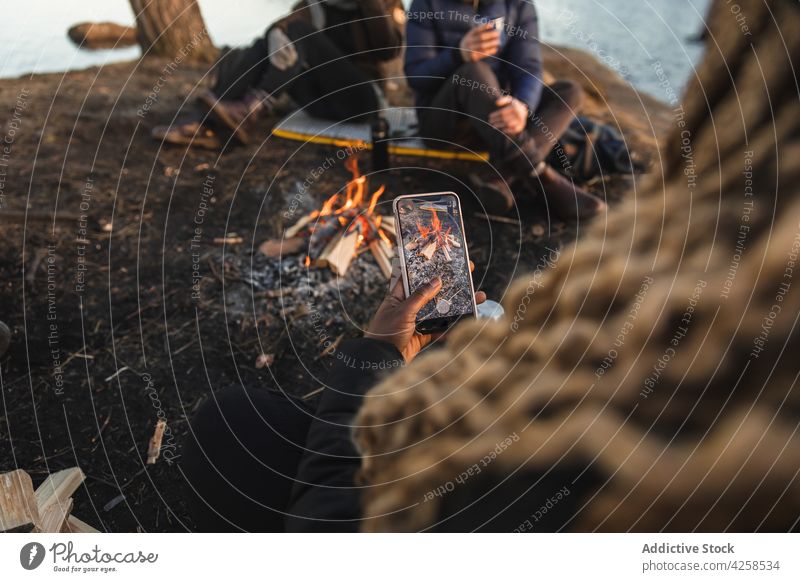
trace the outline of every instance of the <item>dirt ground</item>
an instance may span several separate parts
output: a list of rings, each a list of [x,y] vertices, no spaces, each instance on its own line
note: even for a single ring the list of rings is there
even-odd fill
[[[387,284],[368,252],[358,257],[342,281],[326,271],[306,271],[297,256],[276,264],[253,251],[262,240],[278,237],[295,219],[344,186],[350,174],[339,163],[317,177],[305,197],[297,189],[335,148],[296,143],[268,137],[273,118],[258,122],[263,141],[222,151],[161,147],[148,136],[153,125],[169,122],[206,72],[186,66],[171,70],[166,61],[150,60],[68,73],[0,81],[0,117],[5,139],[0,151],[0,318],[13,329],[12,347],[0,362],[0,470],[27,469],[38,483],[47,473],[78,464],[88,477],[76,496],[74,514],[103,531],[182,531],[193,529],[182,500],[181,441],[187,435],[187,418],[212,391],[243,385],[315,398],[326,370],[325,342],[359,335],[384,293]],[[476,288],[501,301],[511,280],[537,267],[545,253],[576,238],[576,226],[548,220],[541,201],[527,195],[510,223],[490,221],[464,209],[470,256],[476,264]],[[655,134],[667,129],[669,112],[650,98],[639,99],[626,85],[574,50],[567,59],[548,52],[548,70],[583,82],[592,97],[586,111],[596,118],[618,122],[636,150],[649,160],[655,157]],[[383,212],[390,215],[390,199],[399,194],[452,189],[456,175],[470,169],[440,162],[424,164],[418,159],[394,159],[394,169],[370,176],[370,185],[386,184]],[[169,421],[160,460],[145,466],[148,440],[159,417]],[[613,204],[632,190],[633,179],[620,177],[593,186]],[[215,237],[241,236],[243,244],[216,244]],[[362,169],[369,172],[369,157],[363,158]]]

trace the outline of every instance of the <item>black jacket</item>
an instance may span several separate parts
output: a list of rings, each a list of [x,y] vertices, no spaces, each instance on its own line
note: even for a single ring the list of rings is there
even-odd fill
[[[305,454],[299,468],[290,504],[286,526],[288,531],[359,531],[361,515],[360,488],[353,481],[360,465],[360,458],[351,439],[351,423],[367,391],[385,375],[405,364],[402,356],[394,346],[382,341],[361,339],[344,342],[336,354],[328,388],[323,393],[308,435]],[[558,470],[542,474],[523,472],[512,475],[499,475],[486,470],[443,494],[440,519],[431,531],[499,531],[555,531],[567,528],[593,478],[588,472]],[[420,492],[420,500],[424,498],[426,492]]]

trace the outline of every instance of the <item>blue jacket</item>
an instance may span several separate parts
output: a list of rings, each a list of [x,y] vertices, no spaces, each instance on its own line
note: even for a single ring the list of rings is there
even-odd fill
[[[474,25],[505,16],[504,35],[505,40],[498,54],[486,59],[497,75],[503,88],[528,105],[530,111],[536,111],[542,92],[542,65],[536,9],[531,0],[480,0],[476,14],[472,0],[414,0],[407,14],[405,71],[409,84],[416,93],[418,106],[427,106],[443,82],[450,77],[463,62],[459,50],[459,42]]]

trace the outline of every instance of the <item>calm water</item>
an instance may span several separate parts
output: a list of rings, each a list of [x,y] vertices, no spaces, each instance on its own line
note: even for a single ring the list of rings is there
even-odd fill
[[[669,94],[662,86],[666,78],[673,91],[679,92],[692,72],[702,49],[688,40],[699,30],[710,0],[536,0],[540,12],[542,37],[545,42],[572,46],[593,52],[605,63],[615,69],[637,87],[663,100],[669,100]],[[4,41],[0,49],[0,77],[13,77],[34,72],[54,72],[137,58],[138,48],[89,52],[77,50],[65,35],[68,27],[78,22],[108,20],[124,24],[133,24],[133,15],[127,0],[24,0],[24,10],[4,10]],[[295,0],[199,0],[210,33],[217,44],[243,44],[263,32],[269,22],[293,4]],[[658,72],[654,62],[660,62],[663,75]]]

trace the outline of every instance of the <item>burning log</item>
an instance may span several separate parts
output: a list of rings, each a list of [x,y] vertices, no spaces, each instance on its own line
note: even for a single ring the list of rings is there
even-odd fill
[[[420,253],[422,255],[428,260],[430,261],[433,255],[436,251],[438,247],[437,242],[435,241],[427,245]]]
[[[327,266],[335,273],[340,276],[345,274],[353,258],[354,258],[359,241],[360,233],[356,230],[353,231],[342,234],[341,233],[317,261],[318,266]]]
[[[447,262],[452,262],[451,248],[460,248],[461,244],[451,232],[450,228],[444,229],[437,213],[447,209],[440,206],[432,205],[423,205],[419,209],[431,212],[430,227],[417,220],[418,236],[404,245],[407,251],[415,251],[428,261],[432,260],[436,252],[440,250]]]
[[[368,196],[367,177],[360,175],[355,157],[346,161],[346,166],[352,173],[352,178],[347,184],[343,192],[334,194],[325,201],[320,209],[305,215],[285,231],[283,244],[279,240],[267,241],[261,245],[261,251],[268,256],[277,256],[300,251],[304,245],[306,251],[305,266],[327,267],[340,276],[344,275],[355,257],[363,251],[370,250],[387,279],[391,276],[391,262],[393,242],[396,238],[396,230],[393,219],[374,213],[378,201],[386,189],[382,186]],[[290,245],[285,244],[287,240],[292,241]],[[386,271],[387,260],[390,267]]]
[[[292,238],[296,236],[304,227],[316,217],[315,213],[311,213],[304,216],[296,223],[285,231],[285,238]]]
[[[445,256],[446,261],[451,262],[452,258],[450,254],[448,246],[445,243],[445,245],[441,247]]]

